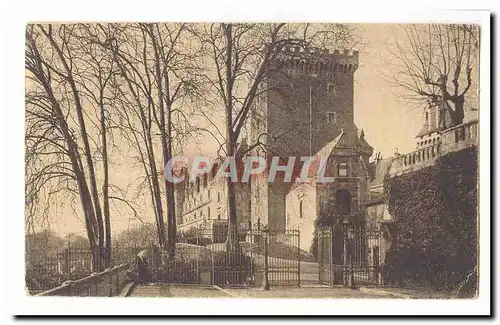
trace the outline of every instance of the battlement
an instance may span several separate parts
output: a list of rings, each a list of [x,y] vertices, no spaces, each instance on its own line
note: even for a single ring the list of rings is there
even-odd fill
[[[279,67],[283,69],[295,72],[308,73],[325,74],[335,72],[354,73],[358,67],[359,61],[359,51],[342,50],[344,51],[337,50],[331,51],[327,49],[314,48],[308,48],[307,50],[301,46],[286,46],[281,48],[275,59],[275,64]]]

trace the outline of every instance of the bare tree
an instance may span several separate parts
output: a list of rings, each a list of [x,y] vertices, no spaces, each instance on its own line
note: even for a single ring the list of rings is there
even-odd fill
[[[144,180],[149,190],[154,209],[160,246],[165,248],[164,219],[162,192],[159,179],[163,177],[161,171],[164,164],[171,160],[175,144],[188,136],[193,129],[189,123],[189,118],[186,114],[184,101],[194,96],[199,95],[193,72],[196,68],[193,58],[197,54],[190,51],[189,43],[186,36],[187,24],[142,24],[110,25],[107,31],[108,38],[101,44],[112,54],[121,74],[115,84],[115,90],[120,98],[117,103],[121,108],[121,132],[138,151],[139,155],[138,159],[146,174]],[[164,186],[166,198],[168,242],[166,246],[171,257],[175,254],[176,226],[174,191],[173,184],[164,179]],[[161,162],[157,158],[157,148],[161,148]]]
[[[78,63],[82,67],[75,76],[76,83],[82,89],[81,93],[85,98],[87,103],[93,107],[98,117],[99,123],[96,127],[97,132],[100,133],[100,143],[97,147],[101,152],[103,180],[102,185],[102,199],[104,223],[104,232],[105,236],[104,251],[105,264],[109,265],[111,261],[112,246],[111,235],[110,204],[109,162],[110,158],[108,154],[108,129],[110,129],[109,116],[107,108],[113,106],[114,98],[109,96],[113,94],[107,90],[116,74],[115,66],[111,56],[107,52],[102,49],[96,41],[99,37],[99,29],[98,25],[79,24],[75,26],[72,36],[76,39],[77,50],[82,54],[83,61]]]
[[[79,34],[78,25],[28,25],[26,33],[26,59],[25,64],[27,72],[26,118],[29,128],[26,133],[27,149],[27,160],[31,169],[28,177],[27,188],[28,194],[43,188],[51,194],[65,191],[79,196],[90,246],[93,252],[94,270],[102,270],[110,261],[111,237],[108,186],[109,188],[105,104],[105,88],[112,74],[112,70],[109,59],[96,52],[96,48],[91,48],[84,35]],[[102,202],[99,193],[96,161],[100,158],[96,152],[102,151],[104,178]],[[100,111],[93,116],[85,106],[96,104]],[[93,138],[96,133],[102,134],[100,141]],[[50,181],[56,181],[56,187],[47,186]]]
[[[479,26],[471,25],[426,24],[424,25],[407,25],[403,27],[405,38],[396,44],[396,50],[393,54],[397,60],[398,73],[393,77],[393,83],[404,90],[406,99],[421,101],[440,107],[440,120],[444,128],[462,123],[468,94],[475,83],[474,76],[477,72],[479,41]],[[449,114],[452,125],[446,125],[445,113]]]

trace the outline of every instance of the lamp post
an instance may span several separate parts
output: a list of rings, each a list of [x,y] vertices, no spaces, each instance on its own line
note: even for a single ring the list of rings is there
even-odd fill
[[[352,242],[355,237],[355,234],[350,226],[351,225],[347,217],[343,222],[344,230],[343,228],[344,238],[344,272],[347,273],[343,276],[344,280],[344,286],[352,288],[355,286],[354,278],[354,274],[352,260],[352,251],[353,247]]]

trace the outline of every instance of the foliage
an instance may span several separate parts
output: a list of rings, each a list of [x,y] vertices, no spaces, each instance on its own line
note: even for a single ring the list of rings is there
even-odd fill
[[[254,263],[251,258],[241,251],[237,252],[233,251],[219,251],[196,245],[181,243],[176,244],[176,251],[175,256],[169,258],[165,252],[164,262],[157,266],[153,271],[153,277],[171,283],[198,283],[201,276],[201,272],[209,272],[213,277],[213,284],[217,284],[224,285],[228,283],[233,284],[243,284],[252,273]]]
[[[337,215],[333,215],[328,213],[324,213],[319,215],[316,219],[314,223],[314,230],[313,237],[310,249],[310,253],[316,258],[318,257],[318,233],[319,229],[324,228],[331,226],[336,223],[344,221],[345,216]],[[360,220],[364,220],[364,213],[362,212],[355,216],[349,216],[349,219],[358,221]]]
[[[26,268],[25,275],[26,286],[31,294],[33,294],[59,286],[65,281],[70,280],[75,280],[92,274],[92,253],[87,239],[81,236],[73,234],[68,234],[64,239],[49,230],[45,230],[32,234],[27,234],[26,239],[25,264]]]
[[[184,243],[188,243],[193,245],[206,246],[212,244],[212,240],[203,235],[202,230],[200,230],[196,228],[191,228],[190,230],[178,232],[176,237],[177,237],[178,242]]]
[[[143,248],[152,246],[152,244],[157,243],[157,234],[156,225],[153,223],[143,223],[121,232],[115,236],[113,243],[114,251],[113,249],[112,256],[115,264],[130,263],[134,263],[138,252]]]
[[[475,147],[448,154],[439,158],[435,166],[428,167],[414,172],[395,177],[386,182],[389,211],[396,221],[395,242],[385,261],[388,280],[395,283],[430,286],[436,288],[454,288],[473,270],[477,262],[477,153]]]

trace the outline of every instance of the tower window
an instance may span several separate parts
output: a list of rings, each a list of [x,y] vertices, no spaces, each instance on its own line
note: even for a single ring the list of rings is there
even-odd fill
[[[327,112],[327,118],[329,123],[334,123],[335,121],[335,113],[333,112]]]
[[[299,206],[299,218],[303,218],[303,201],[300,201]]]
[[[328,94],[331,94],[336,95],[336,91],[335,84],[331,83],[328,83],[327,86],[327,90]]]
[[[347,163],[339,163],[338,166],[338,176],[341,177],[347,177],[348,173],[347,168]]]

